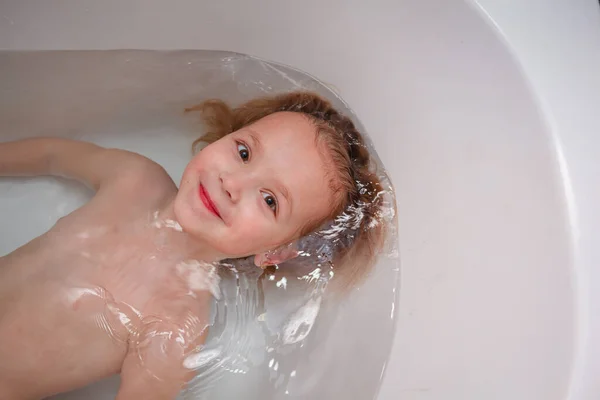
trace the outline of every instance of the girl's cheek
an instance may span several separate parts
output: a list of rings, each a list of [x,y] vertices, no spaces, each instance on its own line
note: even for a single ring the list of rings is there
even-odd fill
[[[202,156],[201,157],[199,153],[192,161],[190,164],[191,164],[194,169],[198,169],[202,164],[203,166],[203,162],[206,157]]]
[[[258,237],[263,235],[266,231],[266,227],[261,218],[265,218],[255,212],[246,214],[239,220],[241,227],[246,234],[254,237]]]

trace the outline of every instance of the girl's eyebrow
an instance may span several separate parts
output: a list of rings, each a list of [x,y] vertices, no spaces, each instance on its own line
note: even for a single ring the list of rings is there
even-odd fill
[[[260,141],[256,132],[250,129],[248,129],[248,135],[251,139],[253,148],[255,153],[262,153],[262,144]]]
[[[282,184],[277,184],[276,187],[278,191],[282,194],[288,204],[289,210],[289,214],[291,213],[292,205],[292,199],[288,190],[287,187]]]

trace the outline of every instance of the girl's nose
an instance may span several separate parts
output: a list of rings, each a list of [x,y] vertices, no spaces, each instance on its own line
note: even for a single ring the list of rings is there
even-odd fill
[[[241,189],[241,181],[240,177],[235,176],[230,174],[221,174],[219,178],[221,183],[222,188],[225,193],[231,201],[235,203],[239,200]]]

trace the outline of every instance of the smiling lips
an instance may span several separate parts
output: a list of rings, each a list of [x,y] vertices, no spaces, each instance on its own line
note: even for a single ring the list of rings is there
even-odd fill
[[[208,210],[216,216],[220,218],[221,218],[221,216],[217,208],[210,197],[208,193],[202,184],[200,184],[199,187],[199,195],[202,202]]]

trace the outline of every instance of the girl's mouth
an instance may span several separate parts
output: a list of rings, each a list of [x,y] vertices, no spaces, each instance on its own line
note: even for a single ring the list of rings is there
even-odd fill
[[[208,210],[216,216],[220,218],[221,218],[221,216],[216,206],[210,197],[209,193],[208,193],[205,188],[201,183],[199,186],[199,195],[202,202]]]

